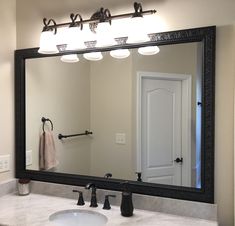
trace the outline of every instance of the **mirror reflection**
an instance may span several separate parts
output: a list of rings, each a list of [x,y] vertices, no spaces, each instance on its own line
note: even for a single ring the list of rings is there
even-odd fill
[[[111,173],[113,178],[138,181],[201,188],[201,129],[202,65],[202,46],[200,42],[160,46],[160,51],[157,55],[147,56],[140,55],[137,49],[130,50],[130,55],[124,59],[114,59],[109,52],[102,52],[103,59],[99,61],[90,61],[79,55],[75,63],[62,62],[60,56],[28,59],[26,61],[26,169],[103,177],[107,173]]]

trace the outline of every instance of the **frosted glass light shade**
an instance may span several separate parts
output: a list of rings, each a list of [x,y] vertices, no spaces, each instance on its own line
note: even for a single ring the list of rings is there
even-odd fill
[[[67,55],[63,55],[61,58],[61,61],[68,63],[75,63],[79,61],[79,59],[77,55],[78,54],[71,54]]]
[[[131,52],[127,49],[116,49],[118,50],[114,50],[110,51],[110,54],[113,58],[122,59],[129,57],[130,53]]]
[[[103,54],[102,56],[101,52],[90,52],[92,53],[87,53],[83,54],[84,58],[91,61],[98,61],[103,59]]]
[[[142,17],[134,17],[130,19],[128,36],[127,43],[138,43],[145,42],[149,41],[149,38],[146,30],[146,26],[144,22],[144,18]]]
[[[97,35],[91,31],[88,24],[84,24],[82,32],[83,34],[83,38],[84,42],[93,42],[97,40]]]
[[[59,52],[56,46],[56,38],[53,32],[51,31],[45,31],[41,33],[40,40],[40,47],[38,51],[39,53],[44,54],[55,54]]]
[[[112,34],[114,39],[117,38],[128,37],[129,32],[128,31],[130,30],[130,26],[128,26],[128,25],[130,21],[130,19],[128,18],[122,18],[124,19],[113,20],[112,23]]]
[[[145,47],[142,47],[138,49],[138,52],[142,55],[154,55],[160,52],[160,51],[159,47],[155,46],[149,46]]]
[[[67,41],[66,37],[67,29],[68,28],[57,28],[57,31],[55,39],[56,39],[56,45],[64,45],[68,44]]]
[[[100,22],[102,23],[98,23],[97,30],[96,29],[97,37],[97,47],[102,47],[111,46],[115,44],[115,42],[112,33],[111,24],[110,26],[109,22]]]
[[[69,27],[66,32],[66,38],[67,46],[66,50],[70,50],[85,49],[86,47],[84,43],[84,39],[83,34],[79,27]]]

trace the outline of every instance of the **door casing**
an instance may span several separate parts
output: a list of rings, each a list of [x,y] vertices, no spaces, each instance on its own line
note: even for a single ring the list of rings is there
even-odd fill
[[[142,145],[141,128],[141,116],[142,118],[141,111],[142,103],[141,99],[142,95],[142,81],[147,78],[150,79],[169,80],[182,81],[182,156],[184,160],[184,164],[182,166],[182,186],[191,186],[191,139],[191,106],[192,77],[191,75],[181,74],[168,73],[150,72],[137,72],[137,89],[136,120],[136,163],[137,161],[136,170],[137,172],[141,172],[142,168],[141,163],[141,155],[142,157],[141,150]]]

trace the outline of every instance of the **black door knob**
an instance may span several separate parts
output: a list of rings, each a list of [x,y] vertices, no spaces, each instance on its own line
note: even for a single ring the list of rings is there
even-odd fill
[[[173,161],[177,163],[182,163],[183,162],[183,158],[177,158]]]

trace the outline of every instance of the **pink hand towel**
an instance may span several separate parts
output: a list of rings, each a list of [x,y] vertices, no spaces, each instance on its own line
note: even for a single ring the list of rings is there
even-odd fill
[[[40,170],[48,170],[52,168],[57,166],[58,162],[56,156],[56,150],[53,135],[54,134],[50,131],[46,131],[42,133],[40,137],[39,148],[39,164]]]

